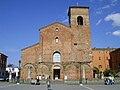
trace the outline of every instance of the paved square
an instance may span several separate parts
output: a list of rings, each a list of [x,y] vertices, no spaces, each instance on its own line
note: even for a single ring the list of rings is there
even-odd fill
[[[73,85],[59,84],[53,84],[51,87],[52,90],[120,90],[120,84],[110,85],[82,85],[84,86],[77,85]],[[0,90],[48,90],[46,85],[36,85],[24,84],[16,85],[18,84],[13,84],[2,82],[0,82]]]

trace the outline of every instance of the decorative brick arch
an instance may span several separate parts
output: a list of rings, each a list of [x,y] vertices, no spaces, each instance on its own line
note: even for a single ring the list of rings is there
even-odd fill
[[[63,72],[63,66],[60,64],[54,64],[53,66],[52,64],[51,71],[52,71],[51,75],[51,79],[54,79],[54,69],[58,67],[60,70],[60,78],[59,79],[63,80],[64,77]]]
[[[28,63],[24,65],[22,71],[23,69],[22,74],[22,78],[25,79],[35,79],[35,74],[36,76],[34,65],[30,63]],[[28,67],[30,70],[30,78],[28,78]]]
[[[50,74],[48,66],[47,66],[43,64],[42,64],[38,66],[37,74],[42,76],[42,79],[46,79]]]
[[[85,78],[89,79],[93,79],[91,77],[93,76],[93,72],[92,74],[93,70],[89,64],[84,64],[85,70]]]
[[[66,75],[68,80],[77,80],[77,67],[73,65],[69,65],[68,66],[67,65],[65,69],[65,73]]]
[[[51,70],[53,70],[55,66],[59,66],[61,70],[63,70],[63,66],[60,64],[56,64],[52,65],[52,66]]]

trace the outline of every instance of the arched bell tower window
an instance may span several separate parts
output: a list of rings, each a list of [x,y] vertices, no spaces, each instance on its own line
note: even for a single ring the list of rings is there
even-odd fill
[[[61,58],[61,56],[59,52],[57,51],[53,53],[53,62],[60,62]]]
[[[79,16],[78,15],[77,20],[78,25],[83,25],[83,17]]]

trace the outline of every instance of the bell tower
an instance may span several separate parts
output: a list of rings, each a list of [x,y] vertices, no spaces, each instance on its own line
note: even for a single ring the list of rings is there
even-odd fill
[[[91,52],[91,46],[90,31],[90,27],[89,18],[88,11],[89,7],[88,7],[72,6],[68,8],[70,9],[69,10],[68,14],[69,18],[69,22],[71,29],[71,30],[73,34],[73,38],[72,41],[73,39],[72,44],[73,42],[72,46],[73,44],[72,49],[73,53],[76,53],[74,54],[78,57],[77,58],[73,60],[78,61],[92,61],[91,54],[92,50]],[[75,58],[74,56],[73,58]]]
[[[68,14],[69,18],[69,22],[71,30],[72,34],[73,32],[72,45],[72,56],[71,56],[73,61],[78,62],[80,62],[80,70],[81,68],[80,72],[81,74],[79,75],[83,76],[80,78],[91,78],[93,74],[91,73],[93,73],[91,68],[93,67],[92,64],[92,53],[91,44],[90,33],[90,29],[89,16],[88,11],[89,7],[74,6],[70,6],[72,7],[69,7],[69,11]],[[87,73],[88,71],[89,73],[89,74]]]
[[[83,26],[81,27],[85,26],[89,26],[89,20],[88,11],[89,7],[82,7],[76,6],[72,6],[70,7],[69,8],[69,12],[68,13],[69,19],[69,23],[71,27],[74,27]]]

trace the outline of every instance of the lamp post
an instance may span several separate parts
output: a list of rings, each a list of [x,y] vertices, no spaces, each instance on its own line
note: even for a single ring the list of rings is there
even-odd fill
[[[21,60],[19,60],[19,70],[18,79],[18,83],[17,84],[21,83],[20,82],[20,76],[21,64]]]
[[[82,85],[82,64],[81,66],[82,62],[80,62],[80,77],[79,84]]]

